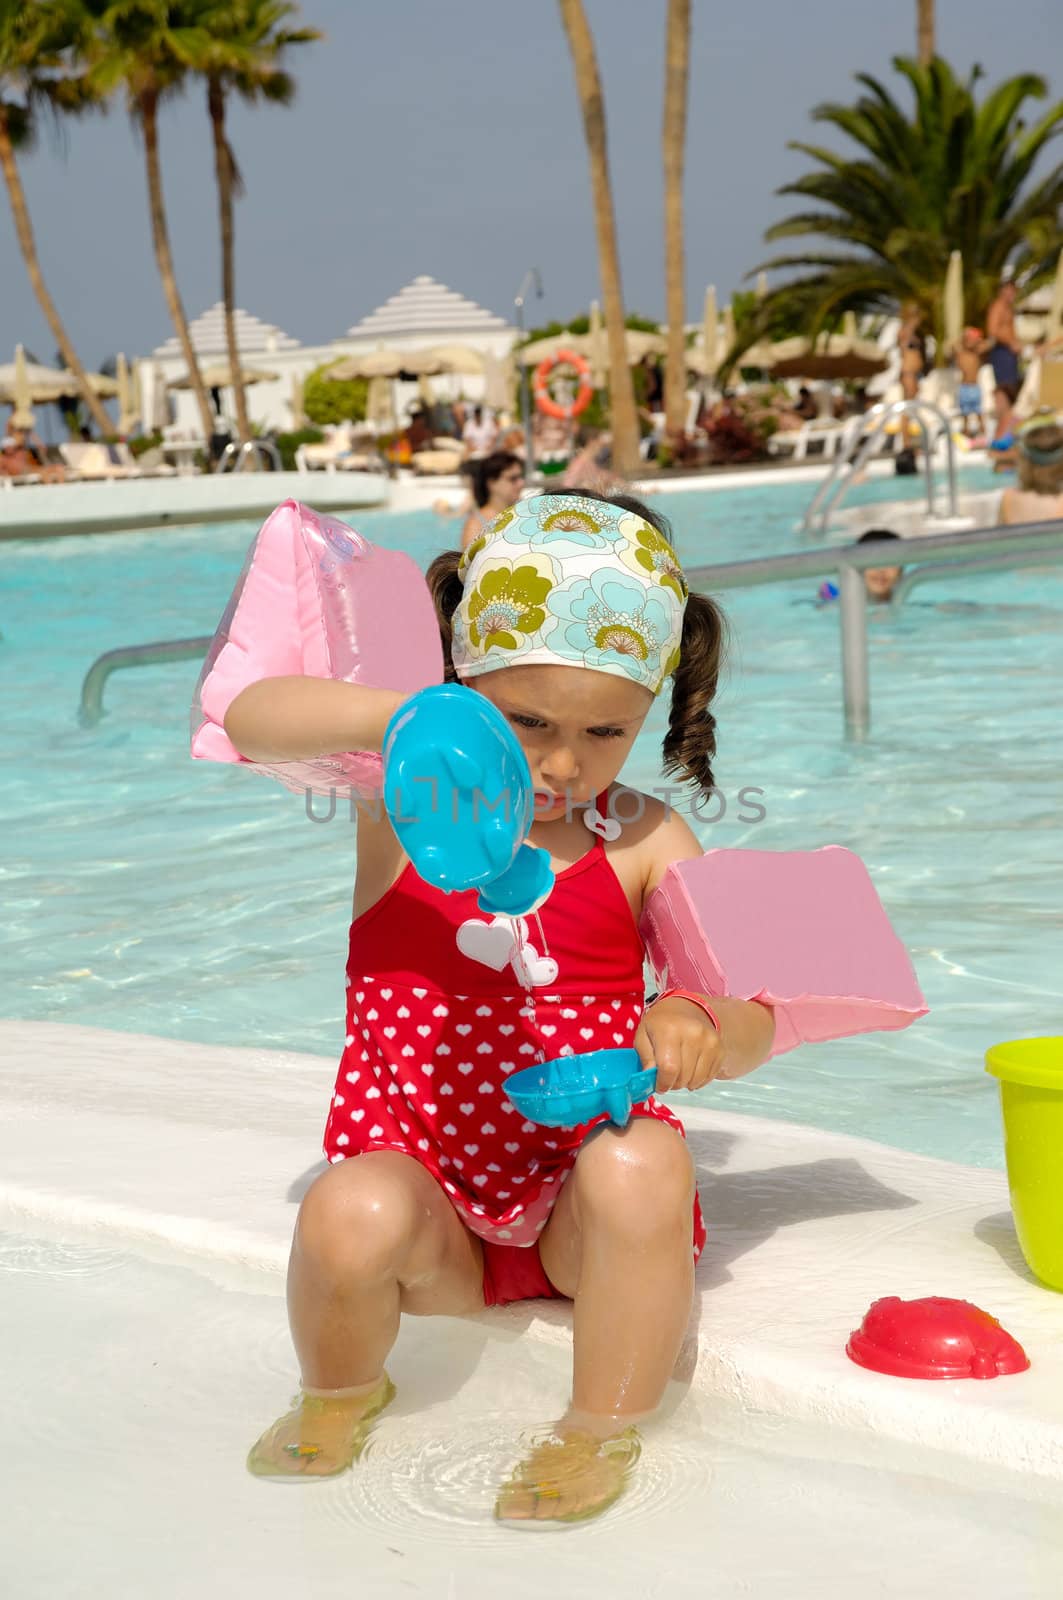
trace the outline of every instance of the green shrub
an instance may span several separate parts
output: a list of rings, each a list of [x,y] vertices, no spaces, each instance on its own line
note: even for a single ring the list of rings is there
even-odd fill
[[[128,440],[130,450],[134,457],[138,458],[148,451],[163,446],[163,436],[161,431],[147,435],[141,435]]]
[[[366,416],[368,389],[368,380],[360,378],[342,382],[328,379],[325,375],[342,357],[311,370],[303,380],[303,411],[309,422],[321,426],[337,424],[344,421],[364,421]]]
[[[283,469],[287,471],[296,470],[295,454],[301,445],[321,442],[324,438],[323,432],[316,428],[304,428],[297,431],[280,433],[275,436],[275,442],[281,457]]]

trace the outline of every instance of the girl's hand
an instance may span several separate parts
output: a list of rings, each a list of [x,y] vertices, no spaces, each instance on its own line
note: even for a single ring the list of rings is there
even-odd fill
[[[633,1043],[645,1068],[657,1066],[657,1092],[664,1092],[676,1089],[696,1090],[722,1075],[724,1051],[721,1036],[702,1009],[691,1001],[675,997],[654,1002],[645,1012]]]

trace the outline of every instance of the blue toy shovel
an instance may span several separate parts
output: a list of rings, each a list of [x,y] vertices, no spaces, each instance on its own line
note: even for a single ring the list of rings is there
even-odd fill
[[[504,1080],[505,1094],[516,1109],[529,1120],[548,1127],[576,1127],[605,1114],[619,1127],[628,1124],[633,1106],[647,1099],[656,1087],[656,1068],[643,1068],[636,1050],[621,1047],[562,1057],[521,1070]]]

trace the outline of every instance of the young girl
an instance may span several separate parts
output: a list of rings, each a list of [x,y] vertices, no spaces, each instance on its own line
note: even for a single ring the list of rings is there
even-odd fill
[[[499,1492],[498,1517],[572,1520],[599,1512],[619,1495],[639,1449],[636,1425],[660,1403],[691,1313],[694,1263],[706,1237],[680,1120],[655,1097],[640,1105],[625,1130],[605,1123],[557,1131],[525,1121],[504,1096],[503,1079],[537,1058],[628,1044],[657,1069],[659,1090],[691,1089],[748,1072],[768,1058],[775,1030],[771,1012],[757,1003],[669,992],[645,1009],[639,914],[670,864],[703,853],[688,825],[659,801],[613,788],[656,694],[672,683],[664,766],[702,791],[711,788],[716,725],[710,712],[720,664],[722,619],[712,600],[690,594],[661,520],[635,500],[582,494],[540,496],[505,511],[465,553],[440,555],[429,570],[450,676],[484,695],[506,716],[525,750],[537,796],[531,842],[550,851],[557,884],[540,913],[545,948],[517,941],[511,924],[478,915],[475,891],[447,895],[418,878],[384,816],[362,811],[348,968],[347,1037],[324,1138],[330,1165],[307,1192],[297,1219],[288,1280],[289,1316],[303,1381],[299,1400],[252,1448],[248,1466],[260,1476],[328,1476],[350,1467],[394,1392],[384,1370],[403,1313],[458,1315],[527,1297],[562,1297],[574,1300],[574,1376],[570,1410]],[[281,677],[249,686],[231,705],[225,729],[239,750],[255,761],[299,760],[348,749],[378,749],[401,694],[336,681]]]

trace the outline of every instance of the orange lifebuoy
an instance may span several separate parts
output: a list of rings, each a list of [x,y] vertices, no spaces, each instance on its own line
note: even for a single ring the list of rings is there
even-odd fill
[[[589,363],[577,353],[563,349],[543,360],[535,370],[533,386],[536,407],[544,415],[563,420],[569,420],[581,414],[590,403],[594,392],[590,377]],[[570,405],[562,405],[553,399],[548,387],[548,381],[555,368],[563,365],[574,368],[580,380],[576,396]]]

